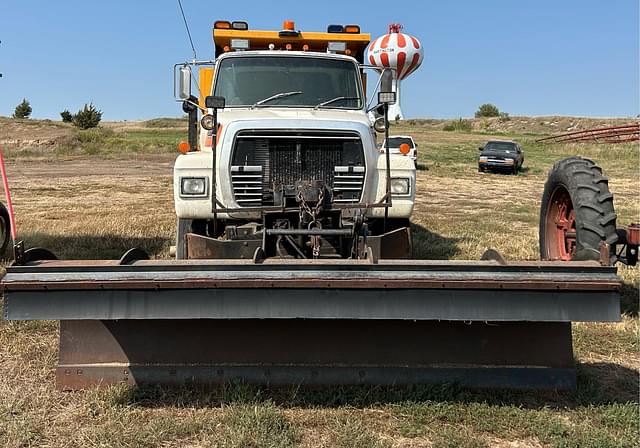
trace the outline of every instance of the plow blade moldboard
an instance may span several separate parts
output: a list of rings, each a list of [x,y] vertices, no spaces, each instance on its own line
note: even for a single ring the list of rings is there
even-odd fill
[[[273,385],[302,384],[400,384],[451,381],[471,386],[494,387],[572,388],[575,384],[570,321],[619,321],[619,282],[615,268],[592,263],[523,262],[504,265],[496,262],[381,261],[375,264],[364,261],[267,261],[261,264],[238,260],[187,260],[183,261],[136,261],[126,266],[112,261],[43,261],[8,268],[3,282],[5,319],[18,320],[43,319],[61,320],[58,386],[66,390],[115,383],[219,383],[238,379]]]

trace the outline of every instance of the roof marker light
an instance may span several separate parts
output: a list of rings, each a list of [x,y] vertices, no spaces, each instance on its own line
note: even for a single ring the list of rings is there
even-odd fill
[[[248,30],[248,23],[245,21],[233,21],[231,24],[231,28],[237,30]]]
[[[217,29],[229,29],[231,28],[231,24],[229,21],[225,21],[219,20],[214,23],[214,28]]]
[[[356,33],[356,34],[360,33],[360,27],[357,25],[346,25],[344,28],[344,32],[347,33]]]
[[[332,24],[327,27],[327,32],[330,33],[340,33],[344,32],[344,27],[341,25],[336,24]]]

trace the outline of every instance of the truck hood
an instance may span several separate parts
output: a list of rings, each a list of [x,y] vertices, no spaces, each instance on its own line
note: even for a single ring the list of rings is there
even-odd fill
[[[219,112],[218,117],[220,122],[224,125],[234,122],[243,121],[291,120],[302,121],[311,121],[320,122],[324,121],[331,122],[339,122],[364,124],[368,127],[372,126],[368,116],[361,110],[350,110],[320,109],[316,110],[309,108],[257,108],[252,110],[247,108],[238,108],[236,109],[226,109]]]

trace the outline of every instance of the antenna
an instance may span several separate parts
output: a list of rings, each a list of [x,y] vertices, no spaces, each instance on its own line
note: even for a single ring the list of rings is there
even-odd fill
[[[184,23],[189,39],[190,43],[193,53],[193,60],[196,61],[197,59],[196,52],[192,39],[189,27],[186,19],[181,1],[182,0],[178,0],[179,7],[181,12]]]

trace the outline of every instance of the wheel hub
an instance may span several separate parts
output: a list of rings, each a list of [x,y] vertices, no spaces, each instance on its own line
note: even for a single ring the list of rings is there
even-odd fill
[[[574,257],[577,245],[576,228],[576,216],[571,199],[567,191],[562,188],[558,188],[554,194],[550,206],[548,217],[546,232],[546,249],[550,259],[559,259],[565,261],[569,261]]]

